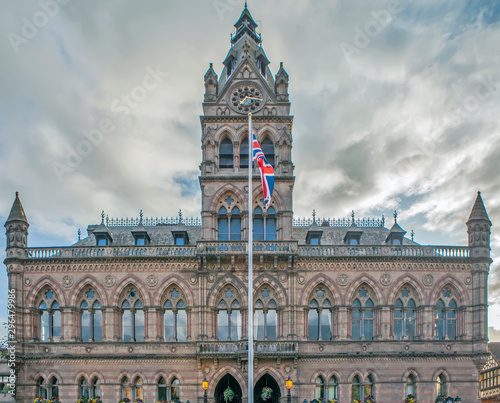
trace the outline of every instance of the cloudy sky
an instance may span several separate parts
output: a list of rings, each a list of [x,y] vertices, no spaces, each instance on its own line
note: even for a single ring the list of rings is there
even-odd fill
[[[481,191],[493,224],[492,257],[500,259],[500,236],[496,229],[500,219],[500,133],[498,125],[500,70],[500,2],[493,0],[345,1],[297,0],[249,0],[249,7],[263,35],[263,45],[275,74],[282,60],[290,76],[296,181],[294,208],[296,216],[309,216],[314,207],[321,216],[346,217],[353,208],[360,217],[390,216],[396,208],[402,228],[415,231],[415,240],[421,244],[467,245],[466,222],[477,191]],[[30,246],[69,245],[77,240],[77,229],[100,221],[101,209],[111,217],[136,216],[141,208],[147,216],[174,216],[181,207],[185,216],[199,215],[200,199],[197,177],[201,157],[199,116],[204,92],[203,77],[211,61],[219,74],[230,44],[229,36],[243,8],[243,0],[117,0],[95,1],[44,0],[1,2],[0,11],[0,219],[4,222],[18,190],[30,222]],[[500,341],[500,277],[496,263],[490,273],[490,327],[490,339]],[[6,289],[0,291],[0,319],[5,316]],[[85,141],[89,135],[94,141],[90,148]],[[149,90],[140,89],[146,79]]]

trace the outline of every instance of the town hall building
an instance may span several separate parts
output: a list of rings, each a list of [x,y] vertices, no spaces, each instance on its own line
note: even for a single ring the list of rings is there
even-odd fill
[[[459,397],[465,402],[479,402],[479,371],[488,358],[487,339],[487,282],[490,263],[490,220],[478,192],[462,234],[469,246],[422,246],[411,239],[396,218],[364,219],[354,216],[344,219],[296,218],[293,214],[294,171],[288,75],[282,63],[274,76],[254,19],[246,6],[237,22],[222,72],[217,73],[211,64],[204,78],[205,90],[201,120],[201,216],[196,218],[148,218],[142,216],[126,219],[102,217],[99,224],[88,226],[86,236],[70,247],[28,247],[28,219],[17,193],[6,225],[9,290],[15,290],[17,350],[17,397],[20,402],[31,403],[37,397],[58,398],[64,403],[80,398],[100,396],[104,402],[116,403],[125,398],[151,403],[161,400],[203,402],[202,380],[208,380],[208,402],[222,403],[228,387],[233,393],[232,403],[248,402],[248,365],[254,365],[254,401],[262,403],[262,390],[271,388],[270,403],[287,401],[286,379],[292,379],[291,399],[296,403],[318,399],[337,399],[342,403],[373,397],[377,402],[402,402],[410,394],[420,403],[432,403],[439,395]],[[248,112],[253,113],[253,129],[269,162],[275,169],[275,189],[270,207],[264,207],[258,169],[254,168],[253,202],[248,205]],[[247,245],[249,220],[253,220],[253,313],[247,311]],[[254,314],[255,362],[248,363],[248,315]],[[239,102],[248,96],[255,98],[247,104]]]

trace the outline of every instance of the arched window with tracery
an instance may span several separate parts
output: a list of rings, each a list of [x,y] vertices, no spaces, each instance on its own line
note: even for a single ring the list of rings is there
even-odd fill
[[[352,302],[351,315],[351,335],[353,340],[373,340],[374,334],[374,304],[372,298],[374,297],[372,291],[363,285],[355,294],[357,298]]]
[[[127,342],[144,341],[145,335],[145,324],[144,307],[137,290],[133,287],[128,287],[124,295],[121,306],[122,314],[122,341]]]
[[[264,154],[268,163],[272,165],[274,168],[275,164],[275,150],[274,145],[272,141],[269,137],[267,137],[260,143],[262,151]]]
[[[309,340],[314,341],[318,340],[329,341],[332,337],[332,309],[331,296],[328,296],[324,286],[319,286],[311,295],[309,304],[308,319],[308,330]]]
[[[91,341],[92,342],[98,342],[102,341],[103,325],[103,317],[101,304],[97,298],[96,291],[90,287],[85,289],[82,300],[80,304],[80,318],[81,340],[85,342]]]
[[[51,288],[46,288],[41,294],[38,305],[38,315],[39,337],[40,341],[59,341],[61,337],[61,309],[59,303],[55,298],[55,295]]]
[[[258,294],[257,301],[255,302],[254,317],[254,332],[256,340],[277,340],[277,325],[278,321],[277,310],[278,306],[275,299],[274,294],[269,287],[263,287]]]
[[[238,299],[238,295],[233,287],[227,286],[222,292],[217,305],[218,310],[217,319],[217,334],[218,340],[241,340],[241,305]]]
[[[276,240],[277,224],[276,217],[276,213],[275,208],[271,206],[266,210],[260,205],[254,209],[253,224],[253,239],[256,241],[265,241],[263,240],[271,241]]]
[[[229,138],[225,138],[221,143],[219,149],[219,168],[233,168],[233,144],[232,142]]]
[[[457,308],[456,297],[450,288],[446,288],[441,292],[441,296],[436,305],[435,314],[435,336],[441,340],[452,340],[457,338]]]
[[[219,202],[218,219],[218,241],[241,241],[241,214],[239,206],[239,201],[235,199],[234,195],[229,195]]]
[[[395,303],[393,316],[394,326],[394,337],[399,340],[406,339],[412,340],[415,338],[416,328],[416,305],[414,292],[409,288],[405,286],[398,294],[398,298]]]
[[[173,341],[184,342],[187,338],[187,315],[185,298],[177,287],[173,287],[167,291],[165,301],[163,305],[164,311],[164,337],[165,341]]]

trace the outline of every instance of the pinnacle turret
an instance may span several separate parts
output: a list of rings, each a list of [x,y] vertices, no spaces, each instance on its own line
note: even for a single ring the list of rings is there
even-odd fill
[[[16,248],[27,248],[27,242],[28,230],[29,224],[19,197],[19,193],[17,192],[8,218],[5,224],[7,239],[7,257],[14,257],[23,255],[18,249],[16,252]]]
[[[481,196],[481,192],[478,191],[477,196],[470,215],[468,221],[469,222],[473,220],[483,220],[487,221],[491,223],[490,221],[487,213]]]
[[[12,206],[9,216],[6,222],[7,223],[13,221],[22,221],[26,223],[28,223],[28,221],[21,202],[19,196],[19,192],[15,192],[15,199]]]

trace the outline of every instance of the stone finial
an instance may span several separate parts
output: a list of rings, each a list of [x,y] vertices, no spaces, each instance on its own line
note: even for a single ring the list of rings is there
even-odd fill
[[[104,210],[102,210],[101,215],[101,224],[104,224],[105,214]]]
[[[411,236],[411,240],[414,241],[414,236],[415,234],[413,229],[412,229],[410,234]]]
[[[81,229],[79,228],[77,232],[78,236],[78,241],[82,240],[81,239]]]

